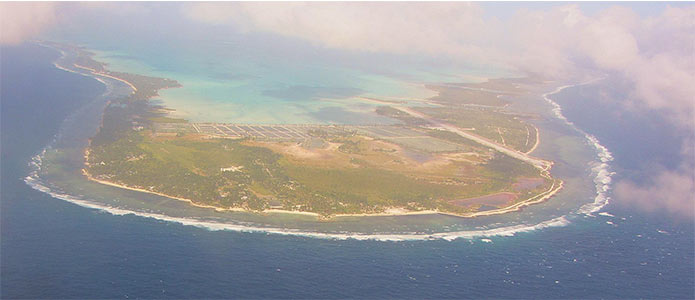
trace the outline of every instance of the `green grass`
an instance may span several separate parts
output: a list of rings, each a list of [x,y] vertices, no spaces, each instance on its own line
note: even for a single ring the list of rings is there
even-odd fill
[[[485,164],[475,166],[462,163],[452,165],[467,176],[459,178],[443,178],[447,174],[425,174],[412,170],[399,172],[376,168],[362,160],[352,156],[353,167],[328,167],[308,166],[285,158],[267,148],[250,146],[239,140],[193,140],[186,138],[153,138],[148,135],[154,123],[182,123],[186,120],[167,117],[146,102],[161,88],[179,86],[175,81],[151,77],[112,72],[134,84],[139,90],[127,98],[114,100],[114,105],[105,110],[102,129],[92,140],[89,158],[89,172],[98,178],[192,200],[197,203],[225,207],[239,207],[255,210],[262,210],[280,202],[286,209],[299,209],[326,215],[342,213],[363,213],[378,212],[393,206],[414,209],[437,209],[459,213],[466,209],[448,204],[448,200],[478,196],[508,190],[519,176],[538,176],[538,170],[525,163],[500,154]],[[510,116],[490,110],[473,110],[460,107],[461,103],[500,106],[506,102],[488,94],[464,89],[452,89],[443,92],[439,100],[450,103],[457,108],[432,108],[422,109],[427,113],[462,127],[476,127],[476,133],[496,141],[500,137],[497,128],[504,129],[503,136],[508,145],[521,149],[521,143],[526,143],[526,124]],[[317,131],[311,134],[343,143],[338,150],[351,156],[365,152],[365,145],[349,133],[338,135]],[[456,135],[431,131],[430,136],[448,141],[440,145],[433,144],[430,138],[417,142],[440,149],[452,142],[466,151],[480,151],[480,146]],[[380,114],[396,118],[414,126],[424,125],[424,121],[392,108],[384,106],[377,109]],[[219,170],[231,166],[244,166],[237,172]],[[143,131],[134,131],[134,124],[145,127]],[[465,98],[456,103],[456,97]]]
[[[365,205],[376,205],[380,206],[405,205],[409,202],[415,201],[427,207],[435,207],[437,198],[457,195],[464,191],[459,189],[458,194],[456,189],[443,185],[433,184],[411,178],[404,175],[389,171],[369,168],[339,169],[331,169],[311,167],[289,164],[283,164],[288,176],[315,192],[335,197],[342,202],[354,202]]]
[[[96,177],[192,200],[198,203],[222,207],[239,207],[255,210],[262,210],[270,207],[270,203],[281,204],[286,210],[300,207],[302,211],[310,211],[325,215],[344,213],[366,213],[379,212],[389,207],[403,207],[413,209],[439,209],[452,212],[462,212],[467,209],[447,204],[448,200],[478,196],[510,189],[511,184],[520,176],[538,176],[538,171],[529,165],[500,154],[486,164],[475,166],[467,165],[467,178],[448,178],[452,181],[468,180],[468,184],[445,184],[442,178],[435,180],[415,171],[405,173],[376,168],[353,157],[355,168],[309,166],[287,159],[267,148],[246,145],[241,140],[193,140],[186,138],[152,138],[145,132],[134,132],[126,122],[118,122],[133,109],[108,109],[105,116],[105,127],[99,134],[110,137],[93,144],[89,158],[89,171]],[[344,143],[338,150],[352,155],[365,151],[365,146],[357,139],[350,137],[333,137],[331,141]],[[433,132],[429,133],[470,150],[478,146],[444,132]],[[244,166],[237,172],[222,172],[220,168]]]
[[[179,118],[163,117],[152,117],[148,119],[155,123],[188,123],[188,120],[183,119]]]
[[[292,162],[266,148],[247,146],[238,141],[228,140],[196,141],[181,139],[153,139],[139,133],[132,133],[130,139],[123,139],[109,145],[95,148],[90,158],[90,172],[95,175],[108,175],[111,180],[172,195],[191,199],[199,203],[227,207],[242,207],[261,210],[269,207],[270,202],[282,203],[288,210],[300,204],[303,210],[324,214],[377,212],[391,206],[459,211],[462,209],[449,206],[447,200],[470,197],[503,190],[511,184],[516,176],[534,174],[534,168],[502,155],[480,169],[482,184],[474,185],[450,185],[434,182],[408,174],[370,167],[364,163],[355,168],[312,167]],[[243,166],[239,172],[221,172],[220,167]]]
[[[447,86],[427,85],[427,88],[438,92],[440,94],[430,99],[433,101],[451,106],[456,106],[464,104],[469,104],[501,107],[509,103],[509,102],[498,97],[498,93],[495,93],[472,89],[466,88],[451,87]]]
[[[529,150],[533,147],[536,137],[535,128],[515,116],[488,109],[458,108],[440,108],[422,107],[416,109],[432,117],[440,119],[452,124],[461,128],[476,128],[471,132],[486,138],[500,144],[504,143],[510,148],[524,152]],[[527,135],[529,139],[527,144]]]

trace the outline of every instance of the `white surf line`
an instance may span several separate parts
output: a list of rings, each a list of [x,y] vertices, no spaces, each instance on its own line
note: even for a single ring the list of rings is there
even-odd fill
[[[51,143],[44,148],[41,153],[33,157],[30,163],[34,170],[25,178],[25,182],[33,188],[48,194],[55,198],[63,200],[84,207],[103,211],[116,216],[131,214],[142,217],[178,223],[187,226],[193,226],[213,231],[221,230],[243,232],[257,232],[282,235],[303,236],[315,238],[342,240],[346,239],[384,241],[427,240],[440,239],[449,241],[461,238],[468,239],[497,236],[513,236],[518,233],[528,232],[551,227],[562,227],[570,223],[565,216],[558,217],[532,225],[521,224],[489,229],[468,230],[451,232],[425,233],[418,233],[412,232],[388,234],[372,233],[336,233],[309,231],[303,231],[299,229],[295,229],[268,227],[256,227],[246,224],[222,223],[191,218],[173,217],[161,214],[148,212],[142,212],[109,206],[103,203],[92,201],[81,196],[77,197],[53,190],[42,182],[38,174],[47,149],[51,149],[51,145],[55,143],[58,136],[56,136]],[[98,80],[98,78],[90,76]]]
[[[103,72],[100,72],[94,69],[76,64],[73,64],[75,67],[90,71],[93,74],[99,76],[107,77],[116,80],[120,81],[126,84],[132,88],[134,94],[137,90],[137,88],[132,84],[126,80],[121,78],[116,77]]]
[[[433,123],[438,127],[443,129],[460,135],[473,141],[508,155],[512,157],[529,163],[540,170],[548,171],[552,165],[552,162],[532,157],[524,153],[505,147],[481,137],[462,130],[455,126],[433,120],[432,118],[422,113],[418,112],[406,107],[395,106],[393,107],[413,116],[424,119]]]
[[[563,187],[563,182],[560,180],[556,187],[556,181],[553,181],[551,187],[547,190],[541,193],[523,201],[517,203],[510,206],[499,209],[487,211],[481,211],[470,214],[469,217],[475,217],[493,215],[506,213],[514,211],[518,211],[522,208],[531,205],[540,203],[545,201],[552,197],[556,193]]]
[[[536,138],[534,145],[529,151],[528,151],[524,153],[529,154],[533,152],[537,148],[540,143],[540,138],[539,129],[533,125],[529,125],[532,126],[533,126],[534,130],[535,130]],[[527,129],[528,131],[528,126]]]
[[[567,85],[556,88],[554,91],[544,94],[543,97],[553,108],[552,110],[556,117],[564,122],[569,126],[584,136],[587,140],[596,150],[599,161],[592,169],[596,191],[594,202],[583,205],[577,212],[590,216],[599,211],[609,203],[610,197],[606,195],[611,188],[612,176],[616,173],[611,171],[609,163],[613,160],[612,153],[606,147],[599,143],[598,139],[594,136],[586,132],[578,127],[572,122],[567,119],[562,112],[561,106],[547,96],[558,93],[567,88],[589,84],[599,80],[604,80],[606,76],[598,78],[593,79],[586,82],[574,85]]]
[[[181,224],[187,226],[192,226],[213,231],[227,231],[271,234],[293,236],[301,236],[313,238],[340,240],[364,240],[381,241],[438,240],[472,239],[477,238],[499,236],[513,236],[517,234],[546,228],[566,226],[569,222],[564,216],[558,217],[532,225],[514,225],[498,228],[448,232],[424,233],[409,232],[403,233],[356,233],[334,232],[322,232],[287,228],[252,226],[246,224],[226,223],[182,217],[173,217],[158,213],[137,211],[114,207],[98,202],[92,201],[81,196],[77,197],[54,190],[41,181],[37,174],[40,167],[43,153],[33,157],[31,164],[34,170],[23,180],[32,188],[50,195],[55,198],[83,207],[106,212],[114,216],[131,215]]]

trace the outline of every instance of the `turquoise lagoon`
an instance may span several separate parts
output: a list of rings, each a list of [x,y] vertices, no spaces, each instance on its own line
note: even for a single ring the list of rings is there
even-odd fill
[[[109,68],[113,70],[174,79],[180,82],[184,87],[160,91],[160,98],[166,106],[175,110],[173,115],[197,122],[264,123],[326,123],[351,124],[392,123],[390,119],[380,117],[372,112],[378,104],[362,100],[361,97],[406,101],[417,103],[437,94],[423,86],[428,82],[453,81],[457,79],[426,74],[427,81],[411,79],[419,74],[410,74],[408,79],[395,78],[380,74],[370,74],[359,70],[314,62],[300,61],[263,57],[227,57],[228,55],[211,55],[200,53],[187,53],[171,52],[166,55],[136,56],[116,50],[96,50],[96,58],[109,64]]]
[[[122,39],[100,36],[98,32],[76,34],[54,33],[52,39],[80,45],[97,53],[96,58],[107,63],[112,70],[174,79],[183,84],[181,88],[163,90],[157,100],[175,110],[174,115],[196,122],[367,124],[396,122],[373,113],[377,103],[362,100],[361,97],[405,101],[410,105],[422,105],[422,100],[434,95],[424,84],[447,82],[470,82],[518,75],[503,69],[495,69],[484,66],[462,66],[443,61],[427,61],[412,57],[366,53],[347,53],[274,37],[252,37],[224,32],[219,28],[207,31],[172,25],[129,32]],[[115,188],[88,181],[81,174],[83,154],[82,148],[98,127],[101,107],[107,100],[127,93],[127,87],[122,82],[101,78],[111,91],[95,101],[94,107],[76,113],[62,128],[57,142],[35,158],[36,171],[26,179],[33,186],[70,202],[115,214],[132,214],[216,230],[255,231],[319,237],[399,240],[404,239],[451,238],[513,234],[545,227],[566,225],[574,219],[588,217],[607,202],[610,185],[610,154],[583,132],[562,118],[556,108],[540,95],[555,90],[559,83],[533,87],[533,94],[512,99],[514,110],[539,114],[541,118],[532,122],[540,128],[541,143],[533,155],[556,162],[551,173],[565,182],[565,188],[550,200],[512,213],[467,219],[440,215],[372,217],[343,217],[324,222],[310,216],[291,214],[260,214],[217,211],[194,207],[177,200]],[[159,37],[161,30],[181,31],[180,35],[169,33]],[[70,57],[65,57],[57,62],[67,67]],[[60,143],[68,138],[71,143]]]
[[[48,39],[81,45],[94,52],[98,60],[109,64],[109,69],[178,80],[184,87],[160,91],[160,100],[168,107],[175,110],[174,115],[195,122],[366,124],[395,122],[372,112],[378,103],[364,101],[362,97],[404,101],[415,104],[436,94],[424,87],[427,83],[483,81],[490,77],[519,76],[507,70],[495,69],[485,66],[457,66],[445,61],[434,62],[418,58],[370,53],[346,52],[318,47],[306,43],[289,41],[278,37],[254,37],[210,27],[185,26],[172,21],[170,25],[152,29],[145,27],[135,32],[119,26],[109,29],[123,37],[119,39],[102,36],[101,30],[81,28],[72,31],[51,33]]]
[[[565,188],[549,201],[528,207],[518,212],[474,218],[462,218],[439,215],[359,217],[338,217],[326,222],[311,216],[279,213],[261,214],[238,212],[223,212],[191,206],[187,203],[172,199],[103,185],[86,180],[81,173],[83,162],[83,150],[89,138],[96,133],[103,108],[109,99],[130,93],[128,86],[121,82],[108,78],[97,78],[107,86],[106,92],[82,109],[77,111],[64,122],[55,140],[33,159],[34,171],[24,180],[30,185],[55,197],[86,207],[118,215],[131,214],[215,230],[258,231],[278,234],[301,235],[323,238],[397,240],[442,238],[449,239],[513,234],[542,228],[568,225],[573,219],[590,217],[607,203],[610,186],[610,153],[594,139],[563,119],[561,112],[550,99],[543,98],[540,93],[554,90],[553,86],[535,87],[534,94],[513,99],[516,109],[542,115],[535,123],[540,129],[542,142],[533,155],[556,161],[551,174],[565,181]],[[278,89],[269,84],[284,76],[274,75],[262,80],[232,79],[241,85],[225,85],[222,80],[213,80],[209,72],[199,76],[192,72],[182,79],[172,75],[187,73],[158,67],[157,61],[142,63],[133,58],[123,58],[110,52],[99,51],[100,58],[110,58],[113,69],[178,79],[190,88],[174,89],[162,94],[162,101],[167,105],[183,111],[194,121],[273,122],[333,122],[348,112],[350,121],[363,122],[370,119],[385,123],[390,120],[372,116],[369,109],[359,112],[363,104],[351,101],[350,90],[367,88],[368,84],[356,87],[344,84],[326,92],[292,88]],[[205,93],[206,85],[216,85],[209,97],[194,101],[189,98],[183,108],[170,103],[169,96],[178,93]],[[299,72],[308,78],[316,78],[327,84],[339,78],[378,85],[376,81],[370,81],[349,70],[338,71],[333,79],[314,77],[317,72]],[[227,119],[213,119],[205,113],[215,110],[205,104],[231,107],[235,106],[252,112],[222,111]],[[223,101],[225,92],[239,89],[250,95],[242,101]],[[70,67],[71,58],[69,54],[55,63],[68,71],[94,77],[81,70]],[[407,88],[394,89],[390,95],[405,95]],[[336,107],[330,118],[320,118],[330,107]],[[193,67],[183,64],[175,70]],[[298,82],[294,76],[284,82]],[[297,112],[285,117],[285,112]],[[198,110],[186,111],[187,106]],[[194,114],[204,115],[199,120]],[[313,96],[306,98],[296,95]]]

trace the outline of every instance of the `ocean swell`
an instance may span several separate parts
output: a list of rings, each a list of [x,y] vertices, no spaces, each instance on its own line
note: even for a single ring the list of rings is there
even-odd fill
[[[569,126],[584,136],[587,142],[594,147],[597,155],[597,161],[591,162],[592,175],[596,190],[596,195],[593,202],[583,205],[576,213],[592,216],[594,213],[598,212],[609,203],[610,198],[609,193],[611,186],[612,176],[616,174],[611,169],[610,163],[613,159],[612,153],[606,147],[602,145],[596,137],[586,132],[567,119],[562,112],[562,108],[559,104],[552,100],[549,96],[558,93],[567,88],[589,84],[604,78],[601,78],[574,85],[567,85],[559,87],[553,91],[542,95],[542,96],[552,107],[553,114],[559,119],[563,121]]]
[[[114,207],[85,199],[81,196],[76,196],[60,192],[44,183],[38,176],[42,154],[33,157],[31,165],[37,168],[23,179],[28,185],[37,190],[48,194],[55,198],[59,199],[87,208],[103,211],[116,216],[131,215],[182,224],[188,226],[193,226],[213,231],[229,231],[300,236],[323,239],[346,240],[350,239],[359,240],[392,241],[437,240],[446,240],[450,241],[461,238],[470,239],[500,236],[513,236],[519,233],[528,232],[545,228],[566,226],[570,222],[563,216],[559,217],[533,225],[519,225],[483,230],[461,231],[426,234],[410,233],[393,234],[389,233],[380,233],[368,234],[345,232],[319,232],[294,229],[257,226],[246,224],[223,223],[189,218],[174,217],[156,213],[141,212]]]
[[[33,157],[29,164],[32,170],[23,180],[31,187],[59,199],[84,207],[103,211],[113,215],[133,215],[203,228],[215,231],[223,230],[241,232],[255,232],[271,234],[303,236],[315,238],[343,240],[347,239],[387,241],[428,240],[453,240],[461,238],[470,239],[499,236],[512,236],[519,233],[528,232],[551,227],[560,227],[568,225],[573,215],[580,214],[590,215],[601,210],[608,202],[612,172],[609,164],[613,159],[610,152],[593,136],[585,132],[566,119],[562,112],[562,108],[548,97],[571,86],[564,86],[542,96],[551,105],[554,115],[585,136],[587,141],[596,149],[598,161],[593,162],[591,168],[596,190],[596,196],[593,202],[582,206],[577,212],[557,217],[534,224],[522,224],[486,229],[431,233],[370,233],[338,232],[322,232],[307,230],[259,226],[242,222],[236,223],[218,222],[193,218],[175,217],[158,213],[138,211],[111,206],[87,198],[81,195],[77,196],[69,194],[41,179],[40,173],[47,151],[51,150],[61,138],[62,126],[60,131],[52,141],[38,154]],[[94,78],[106,86],[108,90],[101,96],[106,96],[113,91],[113,84],[106,78],[101,78],[97,75],[84,73],[55,63],[56,68]],[[72,114],[66,121],[72,118]]]

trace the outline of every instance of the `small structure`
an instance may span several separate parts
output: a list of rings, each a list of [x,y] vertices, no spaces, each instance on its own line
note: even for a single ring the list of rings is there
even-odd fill
[[[240,172],[243,167],[244,166],[230,166],[232,167],[220,168],[221,173],[222,172]]]

